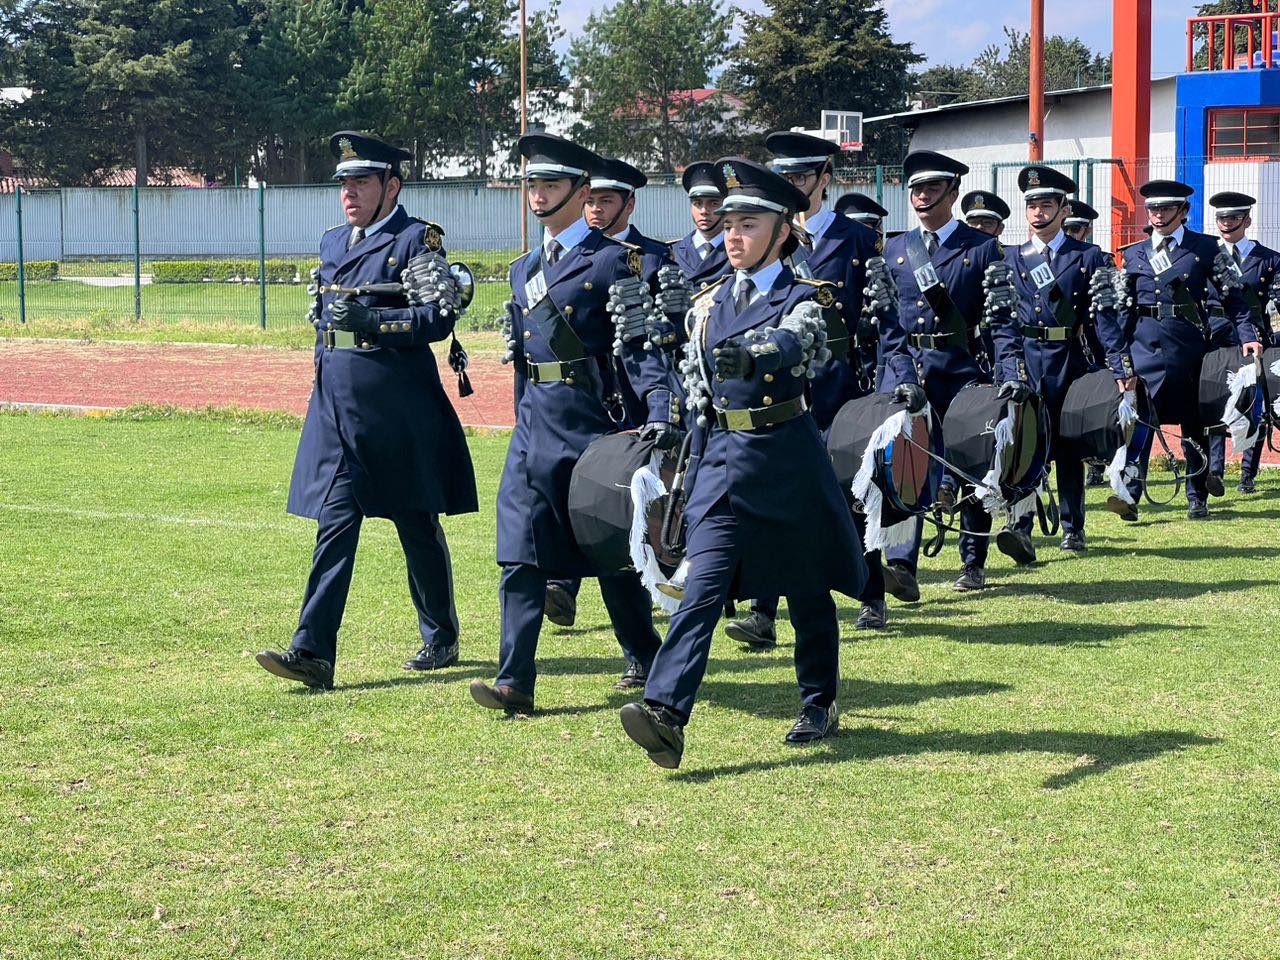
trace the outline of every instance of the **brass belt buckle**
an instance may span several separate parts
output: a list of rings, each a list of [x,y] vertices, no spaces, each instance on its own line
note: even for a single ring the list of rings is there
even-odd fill
[[[741,409],[731,409],[723,411],[725,428],[731,431],[752,430],[754,425],[751,409],[743,408]]]

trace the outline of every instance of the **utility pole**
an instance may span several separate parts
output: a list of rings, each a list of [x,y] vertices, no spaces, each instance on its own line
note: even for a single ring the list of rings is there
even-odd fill
[[[520,59],[520,132],[522,137],[527,131],[527,0],[520,0],[519,7],[520,26],[519,31]],[[521,167],[519,213],[521,247],[522,251],[529,249],[528,234],[527,199],[527,183],[524,177],[526,162],[522,156]]]
[[[1029,161],[1036,162],[1043,160],[1044,122],[1044,0],[1031,0],[1031,8],[1029,118]]]

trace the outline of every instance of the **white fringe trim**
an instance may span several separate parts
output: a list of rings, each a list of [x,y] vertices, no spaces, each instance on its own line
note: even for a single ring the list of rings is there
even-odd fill
[[[661,452],[655,450],[649,463],[637,469],[631,478],[630,489],[633,506],[633,514],[629,540],[629,550],[633,564],[654,602],[669,614],[678,608],[680,600],[674,593],[683,594],[684,575],[687,571],[687,561],[683,562],[670,581],[659,566],[655,550],[649,542],[646,518],[649,506],[668,492],[660,477]],[[670,593],[660,589],[660,585],[669,588]]]
[[[1227,378],[1229,393],[1222,421],[1230,433],[1234,451],[1238,452],[1250,449],[1259,437],[1259,425],[1247,414],[1240,411],[1237,407],[1237,403],[1246,389],[1257,386],[1258,364],[1251,360],[1237,371],[1228,371]]]
[[[866,518],[866,535],[864,539],[864,552],[868,553],[878,549],[904,544],[914,539],[915,523],[914,518],[886,527],[882,526],[883,494],[873,482],[876,454],[885,452],[896,437],[900,436],[906,427],[910,416],[905,409],[888,417],[873,433],[864,452],[861,464],[852,484],[852,491],[855,498],[863,504]],[[922,413],[929,417],[929,409],[927,403]]]
[[[1128,483],[1138,476],[1138,465],[1128,463],[1128,444],[1122,444],[1115,453],[1110,463],[1105,470],[1105,474],[1115,495],[1129,505],[1137,505],[1128,488]],[[1130,390],[1125,392],[1118,410],[1117,420],[1123,432],[1127,432],[1131,426],[1137,422],[1138,417],[1135,392]]]
[[[1006,404],[1006,415],[991,429],[995,437],[995,446],[991,466],[987,473],[975,487],[975,494],[979,497],[986,512],[995,519],[999,514],[1010,512],[1012,508],[1004,499],[1002,494],[1000,480],[1005,452],[1013,443],[1014,407],[1011,402]],[[1034,508],[1034,493],[1031,499]],[[1026,502],[1024,498],[1019,505]]]

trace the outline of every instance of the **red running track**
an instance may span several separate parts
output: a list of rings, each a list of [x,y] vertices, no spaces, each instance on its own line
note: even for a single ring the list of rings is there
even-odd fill
[[[170,405],[189,409],[226,406],[304,414],[310,392],[313,361],[311,351],[258,347],[10,339],[0,341],[0,403],[102,408],[121,408],[136,404]],[[491,356],[473,356],[468,373],[476,393],[462,400],[456,396],[456,380],[449,370],[442,371],[445,388],[465,425],[481,427],[511,427],[514,423],[511,370]],[[1263,463],[1280,466],[1280,456],[1267,450]]]
[[[10,339],[0,341],[0,403],[109,408],[121,408],[136,404],[172,405],[184,409],[223,405],[304,415],[311,389],[313,363],[311,351],[270,348]],[[464,423],[471,426],[513,426],[512,373],[493,357],[473,357],[468,373],[476,393],[459,401],[454,374],[444,368],[442,380]]]

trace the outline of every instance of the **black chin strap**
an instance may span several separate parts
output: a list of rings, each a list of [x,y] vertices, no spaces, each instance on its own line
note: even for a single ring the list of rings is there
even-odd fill
[[[1177,222],[1178,218],[1183,216],[1184,212],[1189,209],[1189,204],[1180,204],[1178,210],[1169,221],[1162,220],[1158,228],[1152,225],[1156,230],[1164,229]]]
[[[384,170],[379,172],[379,178],[381,185],[380,197],[379,202],[373,213],[367,226],[371,226],[376,223],[381,219],[381,212],[386,202],[386,196],[389,179],[389,171]]]
[[[779,214],[771,235],[770,240],[765,249],[765,251],[751,267],[747,268],[748,275],[758,269],[765,259],[769,256],[772,251],[780,233],[782,225],[790,216],[788,211],[784,210]]]
[[[1029,221],[1029,224],[1033,230],[1039,231],[1047,228],[1057,220],[1063,218],[1063,214],[1067,207],[1065,199],[1059,202],[1058,210],[1049,220],[1039,224]],[[1059,228],[1064,228],[1061,223]]]
[[[543,220],[554,215],[565,206],[576,193],[589,179],[588,174],[583,174],[574,179],[571,189],[561,201],[548,210],[540,212],[538,211],[532,211],[538,219]]]
[[[922,207],[918,207],[914,208],[916,214],[927,213],[941,204],[952,191],[958,189],[959,181],[959,177],[953,177],[948,180],[948,186],[939,196],[936,200]]]
[[[610,232],[622,215],[627,204],[634,195],[634,192],[628,192],[624,194],[620,191],[618,191],[623,198],[618,212],[600,231],[607,236],[611,236]]]

